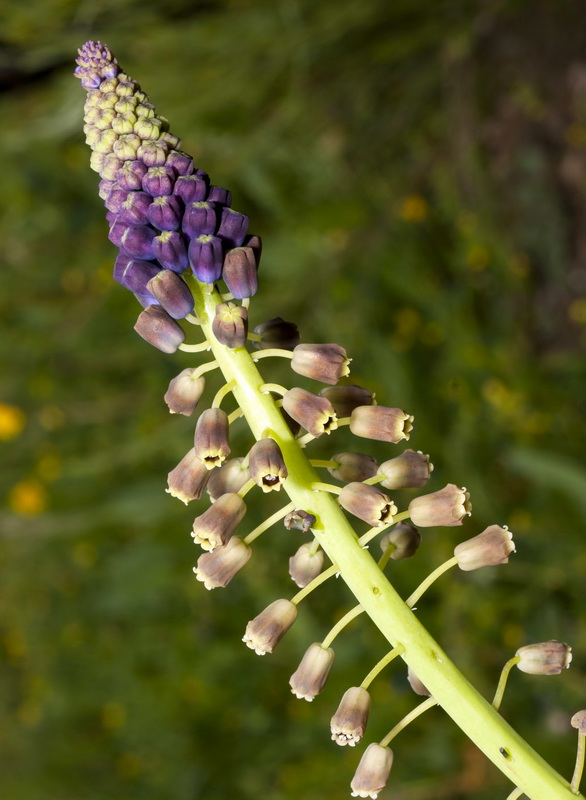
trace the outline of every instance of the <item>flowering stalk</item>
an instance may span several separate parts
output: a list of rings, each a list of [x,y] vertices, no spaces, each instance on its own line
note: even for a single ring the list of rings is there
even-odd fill
[[[76,73],[88,91],[85,132],[93,153],[90,165],[101,175],[100,191],[109,213],[110,240],[121,249],[113,276],[145,306],[135,327],[140,336],[163,352],[211,350],[212,360],[195,370],[189,379],[197,381],[205,372],[219,367],[227,385],[199,418],[194,445],[177,476],[170,477],[173,491],[186,501],[199,496],[206,481],[205,470],[216,473],[229,454],[229,425],[243,415],[257,442],[271,440],[283,458],[278,480],[292,503],[266,521],[270,524],[293,508],[315,518],[310,530],[334,565],[291,600],[276,600],[249,624],[244,640],[257,654],[269,653],[295,620],[297,603],[328,574],[338,571],[358,603],[425,686],[436,702],[517,787],[533,800],[570,800],[569,782],[560,776],[516,733],[460,673],[393,587],[363,545],[391,524],[410,517],[415,526],[460,525],[469,508],[467,491],[450,484],[440,491],[415,499],[401,515],[386,494],[357,480],[340,490],[340,499],[319,478],[303,449],[312,439],[347,423],[353,435],[397,444],[410,436],[413,418],[400,409],[372,405],[372,395],[354,386],[349,397],[344,387],[316,395],[302,388],[283,390],[266,381],[244,344],[253,338],[261,349],[289,350],[294,372],[331,384],[348,373],[348,358],[338,345],[300,345],[296,326],[276,318],[248,333],[248,299],[256,293],[260,240],[247,234],[248,218],[232,209],[230,192],[210,184],[207,174],[195,168],[191,158],[177,149],[180,143],[134,81],[122,72],[109,50],[98,42],[88,42],[80,51]],[[249,542],[265,528],[260,526],[244,541],[231,535],[247,510],[242,497],[254,484],[228,487],[194,523],[194,538],[206,550],[199,571],[208,588],[223,586],[250,557]],[[185,344],[180,319],[198,324],[205,341],[196,345]],[[342,507],[373,524],[373,528],[359,540]],[[197,392],[176,402],[179,413],[190,414],[198,400]],[[226,393],[233,395],[239,408],[228,416],[219,407]],[[462,569],[478,566],[476,543],[466,562],[458,561]],[[413,485],[423,485],[430,473],[424,456],[417,465],[425,473]],[[226,284],[234,304],[215,287],[220,278]],[[376,745],[367,765],[378,764],[381,755]],[[381,762],[388,774],[393,757],[384,752]],[[309,433],[295,439],[293,425],[302,425]],[[257,478],[262,484],[262,470],[253,465]],[[283,402],[273,399],[272,390],[283,396]]]

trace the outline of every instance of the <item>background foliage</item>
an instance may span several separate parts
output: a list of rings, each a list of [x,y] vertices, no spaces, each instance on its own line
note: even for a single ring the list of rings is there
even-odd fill
[[[329,742],[328,720],[343,690],[361,679],[382,652],[381,637],[362,620],[338,640],[335,670],[323,695],[311,705],[293,699],[286,682],[308,643],[319,639],[352,601],[340,582],[316,592],[273,657],[259,660],[239,642],[245,623],[272,599],[292,593],[286,562],[300,540],[278,528],[260,539],[248,569],[224,592],[206,593],[190,572],[196,556],[188,533],[194,513],[163,492],[166,474],[190,447],[193,420],[169,416],[161,398],[170,378],[193,361],[186,355],[163,356],[132,333],[137,303],[110,278],[114,256],[81,129],[84,94],[71,74],[76,48],[89,38],[105,40],[216,183],[229,187],[265,243],[261,292],[251,307],[254,324],[276,314],[298,322],[305,341],[339,341],[353,355],[353,379],[375,389],[380,402],[406,408],[417,419],[410,445],[430,453],[436,466],[430,490],[452,481],[469,487],[476,512],[463,529],[430,530],[415,560],[392,565],[392,578],[403,593],[448,555],[456,542],[494,522],[511,525],[519,551],[509,567],[447,576],[420,605],[420,616],[479,688],[490,696],[502,664],[520,644],[555,637],[574,644],[574,665],[562,678],[547,679],[514,674],[502,711],[557,768],[570,775],[575,741],[566,721],[584,702],[586,652],[584,518],[586,495],[583,344],[586,321],[586,39],[580,3],[519,0],[426,3],[422,0],[280,0],[205,2],[136,0],[3,0],[0,52],[0,140],[3,154],[0,445],[2,592],[0,598],[1,672],[0,791],[16,800],[178,800],[248,798],[312,800],[345,796],[359,754]],[[391,796],[404,800],[506,796],[507,783],[436,709],[397,739]],[[382,736],[415,703],[400,666],[393,666],[375,682],[371,737]],[[322,457],[352,446],[347,431],[313,448]],[[253,503],[246,520],[251,529],[279,500]],[[382,460],[389,448],[361,443]],[[249,445],[243,428],[237,447]]]

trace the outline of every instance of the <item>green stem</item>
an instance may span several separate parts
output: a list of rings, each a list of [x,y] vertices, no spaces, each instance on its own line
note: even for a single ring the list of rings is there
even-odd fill
[[[220,345],[210,327],[220,296],[214,291],[206,291],[196,280],[189,278],[196,302],[196,313],[226,381],[236,380],[233,392],[254,436],[260,439],[266,429],[271,429],[283,455],[289,475],[283,486],[296,508],[303,508],[317,517],[313,532],[354,596],[392,646],[403,644],[406,650],[402,657],[432,694],[437,702],[462,730],[508,778],[533,800],[576,800],[568,781],[554,770],[497,712],[462,675],[381,572],[370,554],[358,542],[356,534],[336,500],[326,492],[314,492],[310,487],[320,479],[293,437],[272,397],[259,391],[265,382],[248,352],[243,347],[232,350]]]
[[[380,746],[387,747],[394,738],[414,720],[419,716],[432,707],[438,704],[437,700],[433,697],[429,697],[418,705],[410,712],[380,741]]]
[[[576,763],[571,783],[571,791],[576,794],[579,792],[579,788],[585,764],[586,742],[586,735],[579,731],[578,734],[578,743]]]
[[[502,670],[498,685],[491,705],[497,710],[500,708],[509,675],[511,670],[520,660],[520,656],[516,656],[507,661]]]
[[[248,545],[274,524],[287,515],[291,511],[295,508],[293,503],[290,503],[279,510],[265,520],[245,537],[244,542]]]
[[[361,688],[368,689],[371,683],[374,679],[382,670],[385,667],[396,658],[405,652],[405,648],[402,646],[397,646],[388,652],[371,670],[362,681],[360,685]]]
[[[523,790],[521,788],[517,787],[507,796],[506,800],[517,800],[523,794]]]
[[[437,568],[431,573],[426,578],[409,597],[406,601],[406,605],[412,608],[428,588],[445,572],[458,563],[456,557],[452,557]]]

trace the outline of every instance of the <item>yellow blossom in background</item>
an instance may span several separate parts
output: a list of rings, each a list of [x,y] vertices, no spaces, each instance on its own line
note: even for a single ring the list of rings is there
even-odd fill
[[[475,244],[470,246],[466,254],[466,263],[469,268],[473,270],[480,271],[486,269],[490,261],[490,254],[488,250],[484,245],[479,244]]]
[[[21,515],[32,516],[43,513],[47,507],[48,497],[46,490],[40,482],[33,479],[21,481],[13,486],[8,495],[8,506],[14,512]]]
[[[9,441],[15,438],[20,434],[24,427],[26,422],[26,415],[22,409],[12,405],[0,403],[0,441]]]
[[[426,200],[420,195],[409,195],[403,199],[400,209],[400,218],[407,222],[418,223],[424,221],[428,214],[428,205]]]

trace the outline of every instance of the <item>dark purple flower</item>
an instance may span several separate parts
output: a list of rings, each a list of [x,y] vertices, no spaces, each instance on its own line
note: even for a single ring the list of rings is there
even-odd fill
[[[143,294],[149,291],[147,287],[148,282],[161,271],[160,266],[154,263],[136,259],[132,259],[120,253],[115,262],[114,271],[114,279],[126,288],[135,293]]]
[[[148,220],[148,210],[153,198],[145,192],[141,191],[133,191],[128,193],[126,199],[122,204],[119,211],[119,221],[129,224],[137,224],[139,225],[146,224]]]
[[[209,190],[208,200],[216,202],[223,205],[228,206],[231,204],[232,196],[230,191],[220,187],[215,186],[211,186]]]
[[[247,235],[244,240],[243,244],[247,247],[251,247],[253,249],[256,261],[257,269],[259,268],[262,252],[262,240],[260,236],[256,235]]]
[[[187,248],[182,234],[176,231],[164,231],[153,239],[153,250],[155,258],[159,261],[162,266],[177,273],[181,273],[187,268],[188,264]]]
[[[143,310],[137,320],[134,329],[141,337],[161,351],[167,353],[173,353],[184,340],[185,335],[179,324],[159,305],[151,305]]]
[[[242,244],[246,236],[248,228],[248,217],[228,207],[222,209],[219,227],[217,233],[229,246],[236,247]]]
[[[142,184],[144,191],[154,197],[157,196],[167,195],[172,193],[175,180],[175,174],[171,167],[165,166],[157,166],[149,168],[143,179]]]
[[[181,200],[174,195],[164,195],[155,198],[151,204],[148,211],[148,220],[152,226],[162,231],[175,231],[179,229],[183,212],[183,204]]]
[[[117,181],[121,188],[131,191],[142,190],[142,181],[147,172],[147,167],[140,161],[136,160],[134,161],[126,161],[117,173]]]
[[[151,305],[157,305],[157,301],[151,294],[147,292],[145,293],[134,293],[134,296],[143,307],[146,308]]]
[[[183,217],[182,226],[183,231],[192,239],[204,234],[214,234],[217,226],[217,209],[215,204],[203,201],[188,203]]]
[[[129,225],[122,235],[120,247],[125,254],[139,259],[148,260],[154,259],[153,244],[153,240],[156,235],[156,231],[152,228],[146,225]]]
[[[174,186],[173,193],[180,197],[187,206],[192,202],[200,202],[206,199],[208,191],[208,185],[206,181],[194,174],[190,175],[178,177]]]
[[[170,270],[163,269],[150,280],[147,285],[147,291],[151,293],[170,316],[177,320],[183,318],[188,314],[192,312],[194,307],[194,302],[192,294],[186,283],[174,272]]]
[[[168,154],[166,164],[172,168],[178,176],[188,176],[192,174],[194,169],[193,164],[193,159],[186,152],[175,150],[171,150]]]
[[[222,277],[234,298],[239,299],[247,298],[255,295],[258,289],[257,266],[255,255],[252,247],[238,247],[227,251],[224,261]]]
[[[223,250],[221,240],[217,237],[210,235],[202,235],[190,241],[188,252],[189,263],[197,279],[205,283],[213,283],[221,277],[223,261]]]

